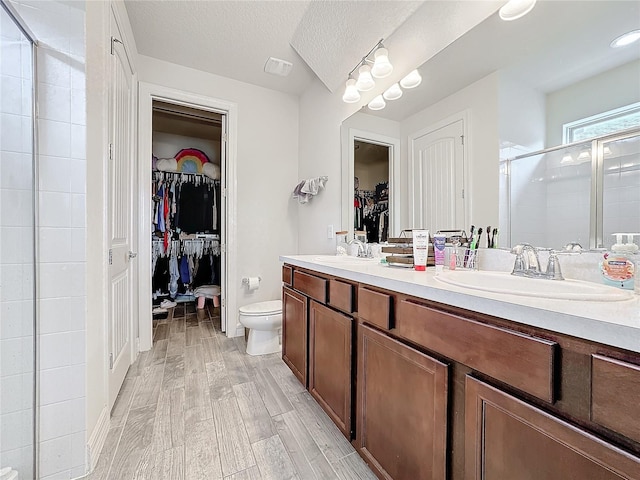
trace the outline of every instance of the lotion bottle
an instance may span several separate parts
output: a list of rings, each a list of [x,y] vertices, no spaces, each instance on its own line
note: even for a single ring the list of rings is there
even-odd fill
[[[604,283],[610,285],[629,290],[635,290],[637,294],[640,289],[640,282],[636,282],[636,278],[638,274],[638,245],[632,242],[635,236],[640,234],[626,233],[615,233],[616,243],[612,246],[610,251],[605,253],[603,260],[600,265]],[[622,237],[626,235],[627,242],[623,244]]]

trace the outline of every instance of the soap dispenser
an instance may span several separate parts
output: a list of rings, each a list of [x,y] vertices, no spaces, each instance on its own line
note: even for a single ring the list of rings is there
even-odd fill
[[[603,260],[600,265],[604,283],[610,285],[629,290],[634,290],[634,284],[637,293],[640,289],[640,282],[635,282],[638,271],[638,251],[639,247],[633,241],[635,236],[640,236],[640,234],[628,233],[613,233],[616,238],[616,243],[612,246],[610,251],[605,253]],[[623,236],[626,236],[626,243],[623,243]]]

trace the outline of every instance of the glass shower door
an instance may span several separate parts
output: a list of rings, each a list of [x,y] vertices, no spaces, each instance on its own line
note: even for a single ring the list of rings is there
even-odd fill
[[[0,269],[0,470],[10,478],[8,472],[15,471],[18,479],[35,479],[35,285],[34,264],[35,250],[34,233],[35,215],[34,192],[34,140],[33,100],[34,94],[33,43],[4,3],[0,2]]]

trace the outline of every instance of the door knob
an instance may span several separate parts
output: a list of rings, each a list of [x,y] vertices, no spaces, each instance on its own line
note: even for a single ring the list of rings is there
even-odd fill
[[[128,253],[128,257],[131,259],[136,258],[137,256],[137,252],[135,252],[129,251]]]

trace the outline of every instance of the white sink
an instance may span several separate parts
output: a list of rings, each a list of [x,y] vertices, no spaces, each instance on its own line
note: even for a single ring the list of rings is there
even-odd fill
[[[362,265],[375,263],[379,262],[379,259],[371,258],[362,258],[353,256],[349,256],[341,255],[343,256],[333,255],[319,255],[314,258],[314,261],[320,263],[334,265]]]
[[[457,271],[447,271],[435,277],[437,281],[460,287],[482,291],[531,297],[586,301],[621,301],[631,299],[634,295],[632,291],[619,289],[614,287],[589,282],[566,279],[562,281],[521,277],[502,272],[480,271]]]

